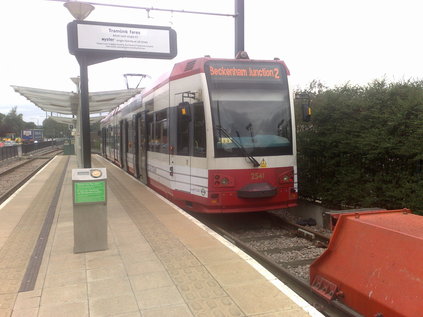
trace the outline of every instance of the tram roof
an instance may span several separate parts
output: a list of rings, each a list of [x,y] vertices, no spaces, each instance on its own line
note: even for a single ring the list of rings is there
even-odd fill
[[[59,91],[35,88],[11,85],[11,87],[17,92],[46,112],[51,112],[69,115],[77,115],[77,110],[79,102],[79,94],[74,92]],[[89,100],[90,114],[108,112],[127,101],[142,91],[142,88],[137,88],[135,89],[116,90],[112,91],[94,92],[89,93]]]

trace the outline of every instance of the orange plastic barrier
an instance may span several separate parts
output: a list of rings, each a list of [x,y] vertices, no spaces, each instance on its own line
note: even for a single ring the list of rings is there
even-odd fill
[[[410,210],[384,210],[340,215],[327,250],[310,266],[310,280],[313,291],[330,300],[337,299],[361,314],[374,317],[423,316],[423,217],[411,214]]]

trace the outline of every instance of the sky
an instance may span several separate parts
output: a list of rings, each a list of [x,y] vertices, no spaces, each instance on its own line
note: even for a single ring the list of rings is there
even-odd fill
[[[245,0],[245,48],[251,59],[271,59],[277,57],[285,61],[291,73],[291,89],[306,88],[311,81],[319,80],[329,87],[339,86],[347,83],[365,85],[376,79],[394,81],[423,79],[423,45],[422,41],[423,23],[421,16],[423,1],[419,0],[319,0]],[[69,78],[79,76],[79,66],[74,56],[70,55],[67,44],[67,24],[74,19],[61,2],[42,0],[16,0],[8,2],[2,11],[0,20],[1,40],[0,77],[0,112],[6,114],[15,106],[25,121],[41,124],[46,117],[44,112],[9,87],[13,85],[63,91],[76,91],[75,85]],[[146,10],[126,9],[97,6],[86,21],[171,26],[177,33],[178,55],[172,60],[160,60],[124,58],[88,66],[89,91],[101,91],[127,89],[123,73],[144,73],[150,75],[153,79],[170,70],[174,63],[187,59],[209,55],[220,58],[232,58],[234,54],[234,18],[151,11],[148,17]],[[234,0],[148,0],[97,0],[92,2],[123,4],[136,6],[234,14]],[[130,82],[132,88],[138,83]]]

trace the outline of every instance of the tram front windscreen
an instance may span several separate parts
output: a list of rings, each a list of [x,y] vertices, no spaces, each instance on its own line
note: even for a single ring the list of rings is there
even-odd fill
[[[215,157],[233,157],[249,155],[254,156],[289,155],[293,154],[292,139],[292,128],[291,111],[287,75],[284,67],[278,62],[230,61],[210,61],[204,66],[209,88],[214,134],[214,141]]]

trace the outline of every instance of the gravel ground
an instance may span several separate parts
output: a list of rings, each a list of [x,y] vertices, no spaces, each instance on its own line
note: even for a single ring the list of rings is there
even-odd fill
[[[23,159],[17,158],[10,158],[12,159],[3,160],[5,161],[0,161],[0,173],[2,173],[7,170],[17,165],[21,164]]]
[[[281,231],[281,229],[277,228],[272,228],[268,229],[262,228],[264,229],[258,229],[253,231],[251,230],[238,230],[234,231],[234,233],[241,236],[246,239],[250,239],[259,238],[265,236],[265,237],[274,235],[277,236],[287,232],[288,231]]]
[[[288,266],[287,268],[289,271],[291,273],[296,276],[297,276],[306,281],[309,281],[309,265],[301,265],[303,266],[292,267]]]
[[[60,150],[53,152],[51,146],[31,153],[29,156],[11,158],[0,162],[0,174],[16,166],[20,165],[30,158],[34,158],[34,160],[11,172],[5,175],[0,176],[0,198],[12,188],[21,182],[46,162],[50,159],[45,157],[54,157]],[[43,158],[37,158],[37,156],[43,156]]]
[[[280,265],[299,278],[308,281],[309,279],[309,266],[312,261],[321,255],[326,249],[315,246],[315,242],[296,235],[296,231],[291,229],[286,229],[279,224],[274,222],[272,227],[268,227],[269,221],[263,220],[263,224],[255,218],[255,222],[256,227],[252,227],[247,223],[243,229],[239,229],[232,231],[240,240],[245,242],[250,247],[269,258],[274,262]],[[293,216],[288,213],[289,221],[293,221]],[[284,218],[279,213],[277,217]],[[316,226],[310,227],[315,230]]]
[[[0,197],[2,196],[12,188],[21,182],[29,175],[32,173],[49,159],[35,159],[27,164],[7,174],[0,177]],[[13,166],[9,165],[6,169],[10,169]]]
[[[273,239],[271,238],[267,239],[269,240],[265,240],[259,241],[261,240],[247,242],[252,247],[257,250],[280,249],[289,249],[299,247],[305,247],[309,245],[310,245],[310,241],[300,238],[289,238],[285,237],[281,237]]]
[[[306,246],[305,248],[298,250],[286,251],[277,253],[277,254],[267,252],[263,252],[272,258],[276,263],[280,263],[293,262],[303,260],[308,260],[313,259],[318,257],[323,253],[324,249],[315,247],[313,246]]]

